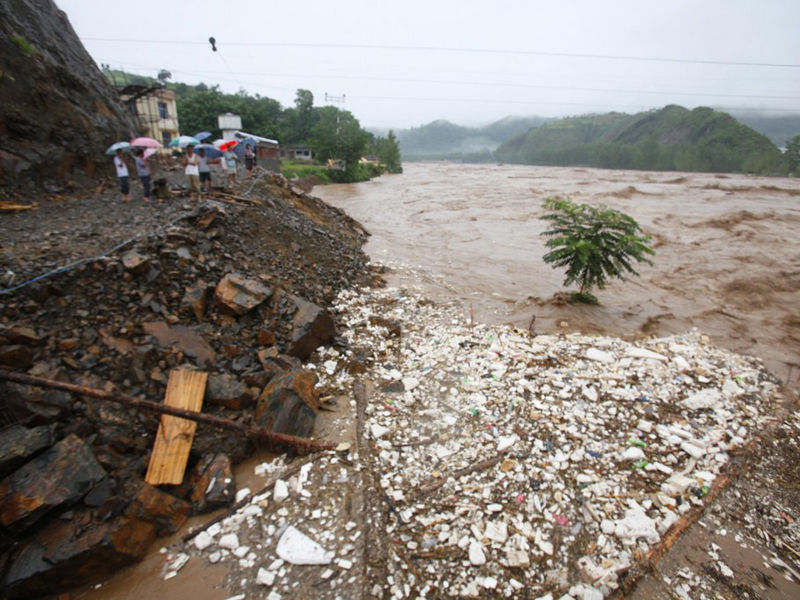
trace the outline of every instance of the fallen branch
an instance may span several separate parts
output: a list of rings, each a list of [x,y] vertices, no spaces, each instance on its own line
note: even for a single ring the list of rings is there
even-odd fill
[[[92,397],[143,410],[179,417],[208,425],[241,433],[250,438],[256,439],[274,447],[289,446],[309,452],[335,449],[337,445],[332,443],[315,441],[310,439],[273,432],[209,414],[183,410],[155,402],[117,393],[94,389],[88,387],[0,369],[0,379],[33,386],[60,390],[84,396]],[[37,402],[32,397],[29,401]]]

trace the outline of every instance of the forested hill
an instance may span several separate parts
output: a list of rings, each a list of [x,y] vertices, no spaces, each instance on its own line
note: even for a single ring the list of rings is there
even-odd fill
[[[539,117],[507,117],[501,120],[482,127],[469,127],[456,125],[445,120],[438,120],[422,126],[398,131],[397,137],[404,160],[446,158],[458,158],[478,160],[482,157],[491,160],[492,153],[496,147],[509,138],[522,133],[547,121],[547,119]]]
[[[495,150],[495,160],[524,164],[569,165],[655,170],[779,173],[783,168],[783,159],[780,151],[767,137],[742,124],[728,114],[703,107],[690,110],[674,104],[661,109],[631,115],[616,113],[568,118],[548,123],[511,139]]]

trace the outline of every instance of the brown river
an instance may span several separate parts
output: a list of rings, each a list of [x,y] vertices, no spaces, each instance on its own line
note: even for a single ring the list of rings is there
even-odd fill
[[[627,338],[668,335],[698,328],[721,347],[762,358],[772,372],[796,391],[800,370],[800,179],[756,177],[744,175],[604,170],[584,168],[430,163],[406,163],[404,174],[385,176],[360,184],[316,187],[313,193],[350,214],[372,234],[366,248],[373,261],[390,266],[389,284],[418,288],[434,300],[458,299],[474,320],[528,327],[535,315],[536,332],[575,331],[609,334]],[[601,302],[597,306],[563,304],[558,299],[564,274],[545,264],[541,200],[550,197],[568,197],[578,202],[607,205],[630,214],[654,240],[654,266],[638,265],[639,277],[622,282],[614,279],[605,289],[594,292]]]

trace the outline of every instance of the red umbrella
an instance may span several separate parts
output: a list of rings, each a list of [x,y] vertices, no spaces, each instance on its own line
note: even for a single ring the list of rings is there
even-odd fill
[[[156,140],[152,138],[146,137],[140,137],[130,141],[131,146],[137,147],[150,148],[161,148],[162,144]]]
[[[238,141],[236,140],[230,140],[220,145],[219,148],[220,150],[225,151],[229,150],[233,148],[238,145]]]

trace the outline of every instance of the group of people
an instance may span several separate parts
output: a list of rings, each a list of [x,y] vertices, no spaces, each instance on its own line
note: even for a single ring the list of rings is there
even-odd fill
[[[187,179],[190,199],[199,200],[201,193],[207,193],[211,188],[211,164],[218,164],[228,185],[235,184],[237,177],[237,155],[231,150],[226,150],[221,157],[210,159],[203,148],[195,150],[191,145],[187,147],[182,161]],[[150,163],[142,148],[136,148],[134,152],[136,171],[142,185],[144,202],[150,202]],[[130,197],[130,187],[128,167],[124,158],[122,149],[118,149],[113,157],[117,175],[120,181],[121,192],[123,201],[128,201]],[[253,169],[256,163],[256,158],[250,144],[246,144],[244,153],[246,176],[251,177]]]
[[[143,186],[143,202],[149,202],[150,198],[150,170],[149,157],[145,156],[143,148],[137,148],[135,152],[135,164],[138,176]],[[117,175],[120,181],[123,202],[130,200],[130,188],[128,167],[124,159],[122,149],[117,149],[114,158],[114,163]]]

